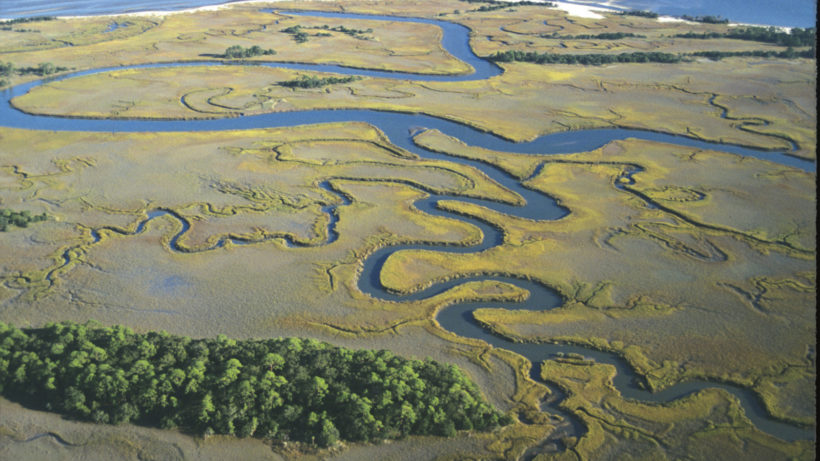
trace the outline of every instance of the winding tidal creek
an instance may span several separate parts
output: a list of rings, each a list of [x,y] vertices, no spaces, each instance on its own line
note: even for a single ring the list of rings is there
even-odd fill
[[[757,395],[745,388],[708,381],[687,381],[654,393],[646,390],[641,379],[621,357],[612,354],[568,344],[515,343],[490,333],[475,322],[472,312],[479,307],[499,307],[507,309],[547,310],[560,306],[563,300],[549,287],[521,278],[494,276],[470,276],[447,281],[407,295],[399,295],[387,291],[379,281],[384,262],[395,252],[410,249],[468,253],[481,252],[501,244],[504,238],[500,229],[478,219],[444,211],[436,206],[439,200],[455,200],[472,202],[508,215],[537,220],[557,220],[571,213],[547,195],[523,186],[523,182],[488,164],[431,152],[416,145],[412,139],[419,127],[438,130],[470,145],[507,152],[547,154],[581,152],[595,149],[615,140],[633,138],[721,151],[768,160],[808,171],[815,171],[815,164],[784,153],[768,152],[740,146],[712,143],[684,137],[652,132],[621,129],[598,129],[546,135],[527,143],[515,143],[452,121],[427,115],[365,110],[317,110],[201,120],[143,120],[68,118],[29,114],[16,110],[10,101],[47,81],[39,81],[16,86],[0,93],[0,126],[57,131],[150,132],[201,131],[280,127],[333,122],[366,122],[382,131],[392,143],[423,158],[444,160],[472,166],[525,199],[524,206],[446,195],[432,195],[416,202],[415,207],[425,213],[461,220],[476,226],[484,233],[480,244],[467,247],[421,244],[387,246],[374,252],[364,261],[358,284],[361,291],[377,299],[402,301],[428,298],[468,281],[493,280],[514,284],[531,294],[524,302],[464,302],[451,305],[441,310],[436,319],[442,328],[460,336],[477,339],[524,356],[533,363],[532,378],[542,382],[539,363],[558,354],[576,353],[597,362],[611,364],[618,370],[612,383],[625,398],[649,402],[669,402],[705,388],[722,388],[739,399],[748,418],[760,429],[784,440],[813,439],[814,431],[781,422],[769,416]],[[450,54],[472,66],[475,71],[469,75],[437,76],[366,70],[338,66],[282,63],[259,64],[272,67],[419,81],[458,81],[487,79],[503,72],[499,67],[476,56],[469,47],[469,30],[461,25],[436,20],[334,13],[286,12],[287,14],[355,19],[414,22],[437,25],[444,31],[442,44]],[[560,430],[550,438],[566,435],[581,436],[585,431],[583,425],[558,407],[564,395],[558,387],[546,382],[553,394],[543,409],[561,418]],[[47,80],[52,81],[122,69],[183,66],[242,65],[216,62],[166,63],[82,71]],[[332,244],[338,237],[335,227],[338,217],[337,208],[351,203],[325,183],[319,186],[341,197],[341,203],[322,208],[330,217],[326,244]],[[172,250],[181,251],[176,242],[189,228],[185,220],[171,210],[155,209],[137,228],[135,233],[143,232],[146,222],[159,216],[169,216],[182,222],[182,230],[169,242]],[[640,170],[635,168],[624,173],[624,182]],[[223,246],[225,238],[211,248]]]

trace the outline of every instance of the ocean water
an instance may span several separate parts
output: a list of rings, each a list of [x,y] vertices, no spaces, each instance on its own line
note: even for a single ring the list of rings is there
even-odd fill
[[[741,23],[805,28],[816,27],[816,12],[817,0],[666,0],[612,0],[609,4],[625,9],[647,10],[656,12],[663,15],[676,16],[688,15],[693,16],[711,15],[726,18],[734,22]],[[571,0],[572,3],[587,4],[597,4],[601,2],[580,0]]]
[[[610,4],[627,9],[638,9],[655,11],[661,14],[674,16],[687,15],[695,16],[704,15],[721,16],[735,22],[794,27],[816,27],[816,0],[624,0],[611,0]],[[115,14],[156,10],[176,10],[227,3],[223,0],[17,0],[0,0],[0,18],[12,18],[39,15],[51,15],[55,16]],[[604,3],[600,1],[569,0],[573,3],[594,5]]]
[[[168,11],[187,9],[203,6],[216,5],[230,2],[223,0],[0,0],[0,18],[12,18],[44,15],[57,16],[117,14],[159,10]]]

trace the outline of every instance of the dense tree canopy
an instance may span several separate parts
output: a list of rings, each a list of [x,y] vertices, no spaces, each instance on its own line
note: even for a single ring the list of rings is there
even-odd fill
[[[39,215],[32,215],[29,211],[25,210],[20,212],[9,209],[0,209],[0,232],[4,232],[8,230],[10,226],[15,226],[23,228],[28,227],[29,223],[44,221],[47,219],[47,215],[43,213]]]
[[[511,422],[485,402],[474,384],[457,368],[432,361],[406,360],[386,351],[350,350],[309,339],[232,340],[220,335],[213,339],[194,339],[158,332],[139,334],[119,325],[105,328],[92,324],[58,323],[35,329],[22,330],[0,322],[0,391],[6,397],[81,419],[113,424],[126,422],[170,428],[179,426],[199,434],[232,434],[237,436],[301,441],[327,447],[338,440],[365,441],[402,437],[409,434],[454,435],[457,430],[485,430]]]

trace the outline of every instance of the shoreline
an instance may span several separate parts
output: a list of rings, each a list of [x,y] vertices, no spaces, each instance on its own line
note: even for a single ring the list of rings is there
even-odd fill
[[[161,17],[178,14],[194,13],[205,11],[217,11],[230,8],[237,5],[276,3],[283,0],[247,0],[231,1],[229,0],[222,3],[169,10],[154,10],[138,11],[119,13],[106,13],[82,15],[59,15],[53,16],[59,19],[83,19],[105,17]],[[13,18],[0,16],[0,20],[5,21],[12,20]],[[327,2],[335,0],[309,0],[319,2]],[[47,13],[42,16],[49,16]],[[26,16],[17,16],[20,17],[28,17]]]
[[[107,13],[83,15],[61,15],[53,16],[62,19],[83,19],[105,17],[163,17],[171,15],[224,10],[238,5],[269,4],[276,3],[283,0],[244,0],[230,1],[222,3],[172,10],[151,10],[120,13]],[[570,1],[552,0],[529,0],[539,3],[550,2],[556,4],[555,9],[563,11],[569,16],[590,19],[603,19],[602,13],[614,13],[626,11],[625,8],[617,6],[610,0],[605,0],[601,3],[585,4]],[[795,27],[736,22],[728,22],[727,27],[774,27],[780,31],[789,33]],[[697,22],[689,21],[677,16],[661,15],[655,19],[659,22],[668,22],[698,24]],[[500,0],[514,4],[525,0]],[[337,0],[308,0],[312,2],[332,2]],[[8,21],[14,18],[0,16],[0,21]]]
[[[239,0],[210,5],[206,5],[173,10],[152,10],[118,13],[107,13],[83,15],[60,15],[54,16],[61,19],[80,19],[104,17],[108,16],[115,17],[162,17],[177,14],[193,13],[207,11],[217,11],[230,8],[237,5],[243,5],[276,3],[282,0]],[[546,0],[529,0],[541,3],[549,1],[557,5],[556,9],[564,11],[571,16],[593,19],[604,19],[598,12],[614,12],[623,10],[613,6],[586,5],[570,2]],[[336,0],[309,0],[313,2],[331,2]],[[502,0],[511,3],[517,3],[524,0]],[[0,17],[3,22],[14,18]]]

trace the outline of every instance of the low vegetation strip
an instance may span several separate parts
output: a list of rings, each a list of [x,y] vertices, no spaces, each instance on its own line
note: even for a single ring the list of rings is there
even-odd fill
[[[370,34],[373,32],[373,28],[363,29],[358,29],[348,28],[342,25],[333,27],[326,25],[324,25],[316,28],[321,29],[328,30],[342,33],[357,38],[365,39],[367,38],[362,36],[365,34]]]
[[[624,11],[619,13],[619,15],[626,16],[633,16],[651,18],[658,18],[659,14],[651,11],[641,10],[630,10]]]
[[[340,77],[329,77],[321,78],[313,76],[302,75],[300,78],[296,79],[279,82],[278,85],[290,88],[303,88],[307,89],[312,88],[317,88],[333,84],[348,83],[362,79],[358,76]]]
[[[313,27],[308,27],[300,25],[295,25],[281,30],[281,32],[292,35],[297,43],[303,43],[308,41],[309,34],[304,30],[309,30],[332,31],[342,33],[358,39],[365,40],[372,39],[365,35],[373,32],[373,28],[361,29],[348,28],[342,25],[331,27],[329,25],[325,25]],[[332,34],[325,32],[319,32],[312,35],[316,37],[323,37],[332,36]]]
[[[0,26],[5,30],[11,30],[4,27],[16,24],[21,24],[35,22],[39,22],[56,20],[58,18],[51,16],[34,16],[32,17],[28,17],[16,18],[3,21],[0,21]]]
[[[766,43],[771,43],[783,46],[816,46],[816,28],[810,28],[805,29],[799,28],[793,28],[788,32],[784,32],[774,27],[748,27],[744,28],[731,29],[727,32],[723,33],[719,32],[709,32],[699,33],[691,32],[673,35],[677,38],[704,39],[729,38],[750,41],[756,41]]]
[[[492,5],[498,5],[502,7],[530,6],[538,6],[552,8],[557,7],[556,3],[552,2],[530,1],[524,0],[515,2],[511,2],[503,0],[460,0],[469,3],[484,3]]]
[[[560,35],[556,32],[550,35],[546,34],[541,35],[542,38],[556,39],[573,40],[580,39],[584,40],[588,39],[617,40],[625,38],[646,38],[646,36],[632,33],[617,32],[611,33],[588,34],[574,35]]]
[[[24,75],[33,74],[43,76],[50,75],[59,72],[63,72],[69,70],[68,68],[54,65],[54,64],[48,62],[44,63],[40,63],[37,67],[15,67],[13,63],[9,62],[4,63],[0,61],[0,77],[19,75]]]
[[[595,66],[616,63],[677,63],[697,57],[705,57],[715,61],[728,57],[754,57],[791,59],[802,58],[815,59],[815,51],[814,47],[798,51],[790,47],[784,51],[758,50],[732,52],[714,51],[702,51],[686,54],[678,54],[659,52],[638,52],[614,54],[563,54],[530,52],[510,50],[496,53],[487,57],[488,60],[496,62],[527,62],[539,64],[572,64],[591,65]]]
[[[681,61],[681,55],[659,52],[638,52],[615,54],[562,54],[516,51],[497,52],[487,58],[496,62],[512,62],[516,61],[540,64],[567,64],[600,65],[614,63],[649,62],[676,63]]]
[[[0,322],[0,391],[6,397],[36,408],[51,410],[82,420],[113,424],[128,422],[166,428],[180,427],[197,434],[226,434],[283,441],[291,440],[323,446],[333,445],[337,440],[364,441],[398,438],[411,434],[453,436],[457,430],[486,430],[512,422],[485,402],[475,386],[458,368],[432,361],[406,360],[387,351],[351,350],[308,339],[232,340],[222,336],[211,339],[194,339],[157,332],[138,334],[123,326],[102,327],[91,322],[84,324],[65,322],[24,330]]]
[[[726,51],[704,51],[692,53],[692,56],[703,57],[716,61],[730,57],[748,57],[771,58],[793,59],[798,58],[804,58],[811,59],[815,58],[815,51],[813,48],[799,51],[796,51],[790,47],[784,51],[761,50],[737,51],[728,52]]]
[[[708,24],[728,24],[729,20],[720,16],[704,15],[706,16],[698,16],[682,15],[681,19],[692,22],[698,22]]]

